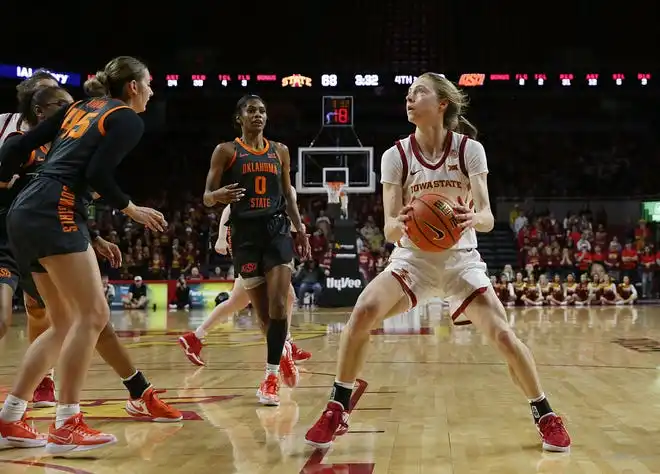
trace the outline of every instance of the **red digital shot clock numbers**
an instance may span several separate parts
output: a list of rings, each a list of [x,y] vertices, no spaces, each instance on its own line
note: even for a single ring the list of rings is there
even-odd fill
[[[353,126],[353,96],[323,96],[322,113],[322,126],[327,127],[349,127]]]

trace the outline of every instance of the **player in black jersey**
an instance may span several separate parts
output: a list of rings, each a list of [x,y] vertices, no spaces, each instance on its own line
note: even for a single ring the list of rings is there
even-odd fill
[[[7,218],[10,243],[21,268],[29,268],[49,313],[52,325],[28,348],[15,384],[0,413],[0,436],[8,442],[25,446],[42,446],[47,440],[22,421],[29,398],[43,376],[59,357],[61,383],[55,423],[50,429],[46,447],[48,453],[58,453],[92,449],[116,443],[116,438],[89,428],[83,421],[79,405],[80,393],[96,342],[109,319],[109,310],[103,293],[100,273],[87,228],[87,213],[84,198],[90,188],[100,193],[104,200],[134,220],[153,230],[162,231],[167,224],[159,211],[134,205],[117,185],[113,177],[116,167],[140,140],[144,126],[137,113],[144,111],[151,94],[149,71],[143,63],[131,57],[118,57],[109,62],[86,87],[87,92],[98,97],[78,102],[62,109],[20,138],[4,145],[0,151],[0,182],[6,182],[16,164],[26,162],[32,150],[52,141],[48,157],[38,176],[33,179],[13,202]]]
[[[287,331],[287,301],[292,272],[291,263],[294,257],[294,243],[291,234],[291,223],[296,231],[296,244],[302,251],[302,258],[308,258],[310,251],[308,238],[299,214],[290,181],[290,156],[287,146],[264,139],[263,132],[267,118],[266,105],[260,97],[249,94],[238,101],[233,125],[240,127],[241,137],[218,145],[212,155],[204,196],[204,205],[211,206],[220,203],[231,205],[230,223],[233,247],[234,266],[242,277],[247,291],[260,319],[267,322],[267,342],[268,350],[266,376],[257,393],[261,403],[267,405],[279,405],[279,373],[281,367],[283,382],[289,386],[298,385],[298,371],[293,360],[290,344],[286,344]]]
[[[111,323],[107,323],[96,343],[97,350],[106,363],[112,367],[122,380],[130,393],[130,397],[126,404],[126,412],[139,419],[166,422],[178,421],[182,419],[181,413],[160,400],[143,374],[135,368],[128,353],[122,345]],[[20,168],[9,186],[5,188],[9,183],[0,183],[0,201],[0,268],[11,269],[12,276],[11,283],[18,281],[19,273],[15,259],[9,247],[5,222],[6,214],[13,200],[42,165],[48,151],[48,146],[43,146],[32,152],[27,163]],[[72,104],[73,99],[67,91],[57,86],[40,87],[25,96],[19,106],[19,110],[30,128],[57,112],[60,107]],[[28,337],[30,344],[50,326],[45,308],[29,271],[24,271],[20,276],[19,286],[23,289],[28,320]],[[34,408],[52,407],[56,405],[55,388],[52,369],[44,378],[35,391],[32,400]],[[93,236],[91,245],[97,253],[109,260],[114,268],[121,265],[121,252],[117,246],[98,236]],[[12,141],[25,132],[15,132],[7,138]],[[9,304],[9,315],[12,308]]]
[[[59,86],[56,80],[49,72],[38,70],[31,77],[21,82],[16,86],[19,112],[0,114],[0,147],[7,137],[18,131],[25,130],[29,127],[36,125],[37,118],[32,114],[28,117],[25,111],[30,109],[30,102],[35,91],[40,88],[50,86]],[[0,229],[0,340],[4,335],[9,327],[12,310],[12,302],[17,280],[17,270],[13,261],[5,262],[2,257],[3,252],[9,252],[9,244],[6,231]],[[28,315],[28,330],[30,330],[32,321],[29,317],[38,312],[39,307],[28,300],[26,304],[26,311]],[[0,189],[0,201],[6,201],[6,192]],[[14,183],[10,181],[9,183],[0,184],[0,188],[12,187]],[[4,227],[7,207],[0,218]],[[12,179],[18,179],[17,175]]]

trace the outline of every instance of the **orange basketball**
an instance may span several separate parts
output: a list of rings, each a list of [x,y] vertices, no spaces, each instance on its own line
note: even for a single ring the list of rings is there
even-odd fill
[[[433,252],[439,252],[451,248],[460,238],[462,231],[458,224],[452,206],[444,196],[438,194],[428,193],[418,198],[414,198],[410,204],[414,208],[408,213],[412,218],[408,223],[408,235],[411,241],[421,250]]]

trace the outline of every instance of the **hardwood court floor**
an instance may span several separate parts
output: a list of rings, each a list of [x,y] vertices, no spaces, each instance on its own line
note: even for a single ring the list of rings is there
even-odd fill
[[[407,314],[390,321],[372,337],[371,356],[355,393],[356,406],[351,418],[351,430],[327,452],[312,450],[303,443],[304,434],[326,403],[334,374],[338,333],[348,313],[323,311],[296,314],[293,332],[299,344],[314,353],[296,390],[282,389],[283,404],[278,408],[259,407],[254,393],[263,372],[265,349],[250,315],[234,318],[211,335],[205,352],[209,365],[203,369],[191,366],[176,344],[177,333],[202,321],[203,313],[117,313],[112,316],[138,366],[157,387],[168,390],[162,397],[185,411],[186,419],[178,425],[130,421],[122,410],[126,394],[119,379],[96,357],[86,383],[84,409],[91,425],[118,435],[119,444],[83,458],[45,458],[41,450],[5,450],[0,453],[0,473],[18,473],[183,473],[305,474],[534,473],[660,473],[660,309],[655,307],[621,308],[511,310],[513,326],[535,353],[546,391],[554,407],[564,418],[575,443],[570,455],[543,454],[526,401],[514,388],[499,357],[472,328],[450,328],[440,309],[431,307],[426,315]],[[26,347],[23,317],[17,316],[10,334],[0,344],[0,386],[3,399]],[[44,431],[52,418],[52,410],[31,411],[38,427]]]

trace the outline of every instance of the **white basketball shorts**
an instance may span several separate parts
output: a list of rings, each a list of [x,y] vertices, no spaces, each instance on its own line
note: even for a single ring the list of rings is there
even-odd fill
[[[390,262],[384,271],[389,272],[398,280],[410,300],[410,309],[435,297],[443,298],[448,304],[453,324],[459,325],[472,323],[462,313],[474,298],[483,293],[492,285],[487,274],[487,267],[476,249],[464,250],[448,250],[438,253],[417,251],[397,246],[391,254]]]

